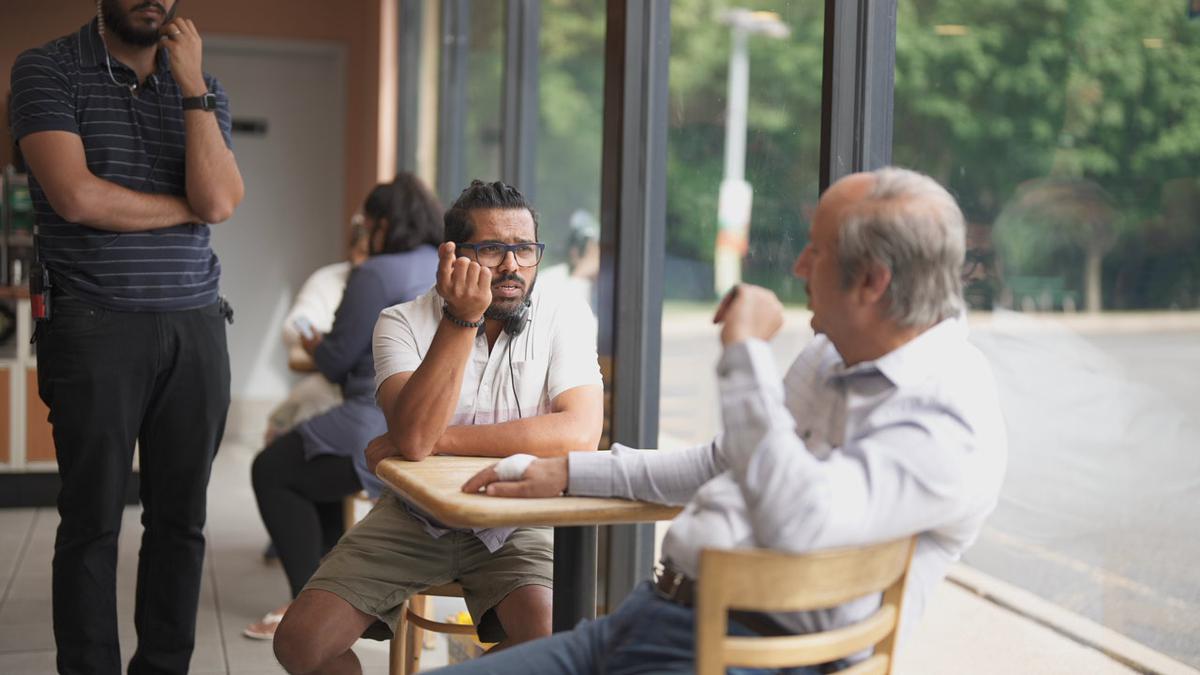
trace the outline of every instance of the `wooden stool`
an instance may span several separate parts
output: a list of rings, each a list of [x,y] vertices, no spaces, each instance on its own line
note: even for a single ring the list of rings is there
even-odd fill
[[[450,583],[432,587],[410,598],[402,609],[399,622],[389,645],[389,675],[410,675],[418,670],[423,646],[422,639],[424,630],[441,633],[470,635],[475,633],[475,625],[435,621],[426,617],[429,597],[464,597],[460,583]],[[344,497],[343,504],[344,527],[347,531],[357,523],[356,508],[359,503],[371,501],[365,491]]]
[[[422,649],[422,635],[425,630],[442,633],[471,635],[475,633],[475,625],[443,622],[430,619],[425,616],[429,597],[463,597],[463,589],[457,582],[433,587],[409,599],[404,607],[389,649],[390,659],[389,675],[410,675],[418,670]]]

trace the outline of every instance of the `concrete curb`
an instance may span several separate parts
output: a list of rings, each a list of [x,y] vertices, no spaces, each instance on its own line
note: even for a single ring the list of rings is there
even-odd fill
[[[1043,625],[1074,641],[1094,649],[1135,670],[1154,675],[1200,675],[1200,671],[1156,651],[1119,633],[1060,607],[1030,592],[962,564],[958,564],[951,568],[947,577],[949,581],[1006,609]]]

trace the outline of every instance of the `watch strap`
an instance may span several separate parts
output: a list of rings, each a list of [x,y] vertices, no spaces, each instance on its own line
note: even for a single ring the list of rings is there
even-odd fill
[[[215,94],[208,92],[199,96],[185,97],[181,98],[181,106],[183,110],[194,110],[215,111],[217,106]]]

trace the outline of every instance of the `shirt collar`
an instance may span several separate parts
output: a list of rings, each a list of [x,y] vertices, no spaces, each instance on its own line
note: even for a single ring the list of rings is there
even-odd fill
[[[830,379],[846,378],[858,375],[879,372],[896,386],[900,387],[917,382],[926,377],[954,344],[966,339],[966,320],[964,316],[945,319],[898,348],[874,360],[862,362],[848,368],[840,361],[831,368]]]
[[[107,50],[99,32],[98,20],[94,18],[88,23],[82,26],[78,33],[80,60],[81,66],[89,68],[100,67],[105,67]],[[155,88],[156,82],[165,79],[171,79],[169,56],[166,47],[159,47],[156,52],[156,73],[147,80],[146,87]],[[114,69],[123,69],[128,72],[133,72],[127,66],[115,59],[108,60]]]

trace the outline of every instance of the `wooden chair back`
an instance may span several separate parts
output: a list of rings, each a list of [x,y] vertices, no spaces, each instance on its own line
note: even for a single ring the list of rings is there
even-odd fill
[[[797,555],[754,549],[732,550],[705,549],[701,555],[696,608],[696,671],[698,675],[723,675],[727,667],[781,668],[816,665],[836,661],[875,646],[872,657],[840,672],[846,675],[891,674],[907,575],[915,543],[915,537],[857,548],[835,549]],[[867,595],[882,592],[882,604],[876,612],[855,624],[822,633],[775,637],[727,637],[728,611],[787,612],[827,609]]]

